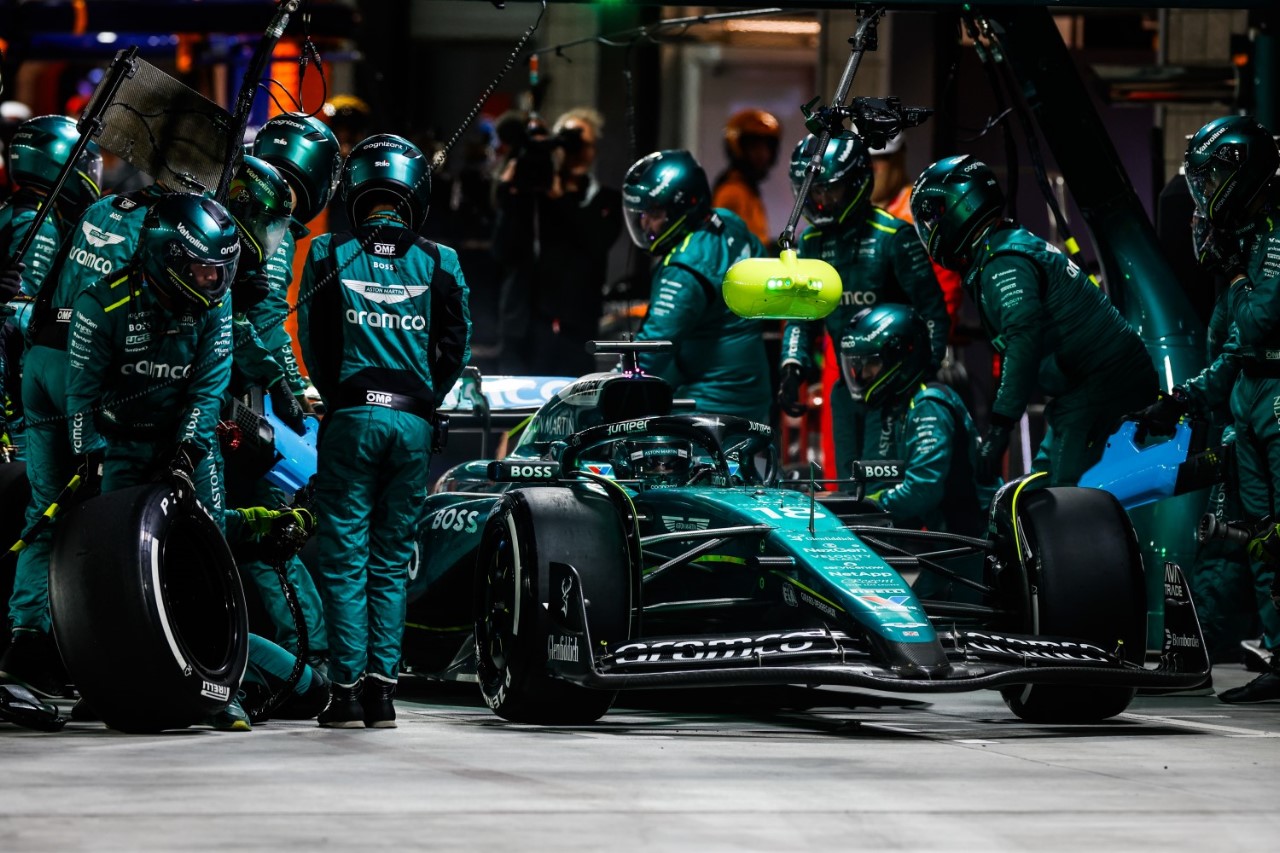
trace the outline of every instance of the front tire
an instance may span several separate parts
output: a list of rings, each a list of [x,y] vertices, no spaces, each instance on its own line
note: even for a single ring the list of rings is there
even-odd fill
[[[56,642],[70,675],[88,703],[107,725],[123,732],[142,733],[184,727],[206,721],[235,698],[246,665],[248,634],[245,600],[232,556],[217,524],[199,507],[186,511],[172,486],[152,484],[111,492],[72,507],[57,526],[50,567],[50,605]]]
[[[1032,634],[1080,639],[1109,650],[1118,648],[1121,658],[1141,666],[1145,657],[1145,585],[1141,558],[1133,528],[1120,504],[1108,493],[1093,489],[1066,487],[1030,491],[1020,498],[1015,510],[1027,580],[1026,617],[1022,630]],[[1092,723],[1123,713],[1135,695],[1135,688],[1104,686],[1070,686],[1037,684],[1003,688],[1001,692],[1006,704],[1019,718],[1035,723]]]
[[[477,676],[485,702],[498,716],[513,722],[553,725],[579,725],[596,721],[608,711],[617,692],[589,689],[552,677],[547,670],[548,604],[553,591],[548,588],[551,562],[568,564],[578,571],[587,606],[590,633],[594,644],[618,645],[628,640],[631,603],[626,541],[617,512],[606,499],[580,489],[540,487],[507,493],[490,514],[478,553],[475,591]]]

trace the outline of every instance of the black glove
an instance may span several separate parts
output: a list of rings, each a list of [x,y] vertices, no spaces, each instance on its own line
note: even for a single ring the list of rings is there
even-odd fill
[[[996,481],[1002,473],[1002,461],[1009,444],[1015,421],[993,411],[991,415],[991,423],[984,438],[980,441],[976,474],[980,483],[991,483]]]
[[[19,261],[0,272],[0,303],[7,303],[17,296],[21,290],[23,276],[26,266],[23,262]]]
[[[305,435],[306,431],[304,413],[299,401],[291,391],[285,379],[279,379],[268,390],[273,412],[281,421],[299,435]]]
[[[105,453],[100,450],[78,456],[77,475],[82,479],[76,491],[79,500],[95,496],[100,492],[104,459]]]
[[[270,295],[271,285],[265,274],[258,270],[239,275],[232,282],[231,290],[233,310],[237,313],[244,313],[260,303]]]
[[[1148,434],[1155,436],[1166,436],[1174,434],[1179,419],[1190,410],[1190,398],[1185,389],[1175,386],[1169,394],[1160,394],[1156,402],[1139,411],[1129,415],[1128,419],[1136,421],[1139,426],[1134,438],[1139,442],[1143,441]]]
[[[189,481],[206,454],[204,449],[190,442],[181,442],[177,446],[167,466],[168,474],[184,475]]]
[[[777,396],[777,401],[783,412],[792,417],[799,417],[805,414],[809,406],[802,400],[802,393],[804,385],[803,376],[804,372],[800,365],[793,363],[788,363],[781,368],[781,376]]]

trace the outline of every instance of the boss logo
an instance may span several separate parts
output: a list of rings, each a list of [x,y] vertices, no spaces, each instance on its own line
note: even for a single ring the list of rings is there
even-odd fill
[[[373,245],[375,254],[385,256],[394,256],[396,251],[396,244],[380,243],[375,242]]]
[[[388,407],[392,404],[392,394],[383,392],[370,391],[366,393],[366,401],[368,404]]]
[[[543,465],[514,465],[508,467],[508,472],[510,476],[529,478],[547,478],[551,476],[552,470],[551,466]]]
[[[478,530],[478,520],[479,511],[453,508],[448,508],[434,515],[431,524],[431,529],[473,533]]]
[[[534,480],[549,480],[558,479],[560,472],[560,467],[557,463],[549,462],[533,462],[525,463],[495,462],[490,464],[488,471],[489,478],[497,482],[512,482]]]

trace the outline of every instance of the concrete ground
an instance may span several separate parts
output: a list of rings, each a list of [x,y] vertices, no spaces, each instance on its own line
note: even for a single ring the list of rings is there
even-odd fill
[[[157,736],[124,736],[91,724],[73,724],[56,736],[0,727],[0,850],[291,850],[389,848],[456,850],[735,850],[758,851],[882,850],[977,851],[1267,850],[1280,838],[1280,704],[1232,707],[1212,698],[1140,698],[1121,718],[1087,727],[1036,726],[1017,722],[993,692],[944,696],[926,704],[853,691],[711,692],[628,696],[595,727],[549,729],[505,724],[478,705],[471,690],[428,688],[398,703],[400,726],[397,730],[321,730],[312,723],[271,722],[243,735],[194,730]],[[1251,677],[1237,666],[1214,671],[1218,690],[1242,683]]]

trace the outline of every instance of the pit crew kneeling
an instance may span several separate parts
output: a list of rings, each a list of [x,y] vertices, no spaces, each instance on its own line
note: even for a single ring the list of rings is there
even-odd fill
[[[314,240],[303,272],[299,306],[299,330],[304,359],[328,411],[319,440],[314,505],[318,516],[319,568],[329,634],[331,697],[318,722],[324,727],[395,727],[393,699],[398,677],[410,565],[427,488],[434,412],[468,361],[471,326],[467,288],[454,251],[415,234],[425,222],[430,198],[430,164],[417,147],[395,135],[375,135],[354,146],[344,166],[339,189],[355,232],[323,235]]]
[[[864,462],[898,459],[906,461],[904,479],[896,484],[869,483],[868,497],[893,516],[897,525],[978,537],[984,534],[987,512],[999,481],[980,483],[977,473],[979,435],[966,406],[954,390],[939,383],[925,384],[922,380],[931,363],[930,332],[923,318],[907,305],[885,304],[859,312],[845,327],[840,344],[842,374],[854,402],[866,407],[866,427],[858,459]],[[944,592],[931,574],[916,585],[918,594],[927,597]]]

